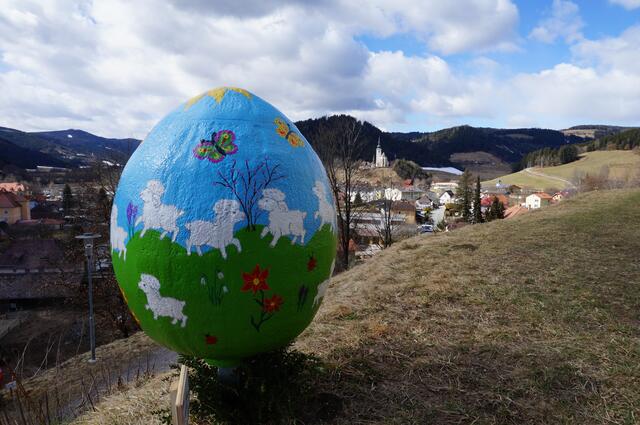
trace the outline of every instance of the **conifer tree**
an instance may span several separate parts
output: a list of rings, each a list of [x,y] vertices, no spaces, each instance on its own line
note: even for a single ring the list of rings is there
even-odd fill
[[[104,187],[99,189],[96,199],[97,211],[105,222],[109,221],[111,211],[111,202]]]
[[[73,196],[72,191],[69,185],[65,184],[63,191],[63,207],[65,215],[69,215],[69,211],[70,211],[73,205]]]
[[[500,200],[499,202],[498,200],[495,214],[495,218],[500,219],[504,219],[504,215],[505,209],[504,205]]]
[[[504,219],[504,213],[505,209],[503,204],[498,198],[494,196],[492,203],[490,207],[486,212],[485,217],[486,221],[491,221],[497,219]]]
[[[354,200],[354,206],[360,206],[364,204],[363,200],[359,191],[357,191]]]
[[[456,195],[458,199],[458,203],[461,208],[464,221],[470,222],[472,217],[471,212],[471,204],[472,198],[471,191],[471,175],[469,171],[465,170],[460,179],[458,183],[458,187]]]
[[[483,218],[481,208],[481,202],[480,197],[481,187],[480,178],[481,177],[477,176],[473,204],[473,219],[474,223],[483,223]]]

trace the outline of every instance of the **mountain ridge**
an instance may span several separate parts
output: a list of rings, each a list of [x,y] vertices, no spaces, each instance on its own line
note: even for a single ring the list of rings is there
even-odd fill
[[[378,140],[390,160],[403,158],[412,160],[423,166],[469,168],[490,158],[490,162],[482,165],[504,167],[511,163],[519,161],[526,153],[545,147],[556,148],[564,144],[583,142],[618,133],[631,127],[600,125],[579,125],[560,130],[534,128],[506,129],[462,125],[430,132],[386,132],[364,120],[361,135],[364,141],[360,159],[369,161],[373,159]],[[20,168],[33,168],[38,165],[64,166],[72,168],[101,161],[117,164],[124,164],[141,141],[134,138],[112,138],[102,137],[80,129],[28,132],[6,127],[0,127],[0,138],[4,147],[0,156],[0,166],[10,165]],[[314,136],[322,124],[333,125],[342,120],[356,120],[350,115],[334,115],[329,117],[312,118],[296,122],[296,127],[315,146]],[[465,161],[458,160],[462,153]]]

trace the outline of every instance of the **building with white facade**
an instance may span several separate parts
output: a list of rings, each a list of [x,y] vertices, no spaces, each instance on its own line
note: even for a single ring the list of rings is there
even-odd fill
[[[431,190],[439,193],[443,193],[443,192],[448,190],[452,191],[456,191],[458,187],[458,182],[456,181],[449,181],[447,182],[435,182],[431,184]]]
[[[525,204],[526,208],[531,209],[537,209],[543,207],[541,206],[549,205],[552,199],[552,196],[546,193],[542,192],[538,192],[530,195],[526,197]]]
[[[455,202],[455,195],[451,190],[447,190],[440,196],[439,201],[441,205],[444,205]]]
[[[380,142],[380,138],[378,138],[378,144],[377,144],[375,156],[373,162],[373,166],[376,168],[384,168],[389,167],[389,163],[388,159],[386,155],[382,150]]]

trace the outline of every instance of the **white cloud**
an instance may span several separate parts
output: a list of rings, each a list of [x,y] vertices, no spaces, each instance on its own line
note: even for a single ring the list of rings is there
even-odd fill
[[[635,26],[626,30],[618,37],[608,37],[597,40],[585,40],[572,46],[571,50],[576,59],[582,63],[594,66],[607,70],[615,70],[633,73],[640,73],[640,63],[638,59],[640,56],[640,26]]]
[[[640,29],[632,28],[619,36],[592,41],[578,37],[580,26],[564,33],[548,24],[548,32],[572,41],[573,61],[534,73],[505,77],[507,67],[479,53],[515,47],[518,9],[508,0],[466,0],[464,6],[458,2],[396,0],[392,2],[371,0],[365,5],[345,0],[323,0],[308,6],[302,1],[252,0],[253,7],[239,7],[240,2],[175,1],[167,3],[149,0],[96,2],[65,0],[36,1],[14,0],[0,8],[0,92],[0,125],[29,130],[80,128],[106,136],[143,137],[163,115],[191,96],[214,86],[229,85],[244,87],[273,103],[294,120],[334,113],[351,113],[387,129],[425,125],[441,126],[480,121],[497,125],[532,125],[560,127],[589,120],[632,123],[640,99],[637,63]],[[358,35],[387,36],[408,33],[425,43],[432,53],[411,57],[401,51],[372,52],[356,39]],[[579,17],[566,2],[559,2],[555,17]],[[449,60],[448,54],[456,52],[472,53],[466,63]]]
[[[411,101],[398,94],[403,83],[396,75],[395,87],[379,77],[394,65],[384,61],[354,39],[358,34],[389,35],[408,32],[438,51],[446,53],[503,48],[513,42],[518,9],[508,0],[467,0],[465,5],[450,5],[437,1],[424,2],[371,0],[365,5],[345,0],[324,0],[308,5],[303,1],[252,0],[251,4],[225,1],[209,2],[199,0],[164,2],[115,0],[107,2],[60,0],[38,1],[12,0],[0,8],[0,24],[3,36],[0,40],[0,110],[4,125],[36,130],[77,126],[106,135],[143,137],[158,119],[176,105],[195,94],[219,85],[235,85],[247,88],[274,103],[294,119],[342,111],[358,111],[393,124],[410,107]],[[399,64],[429,75],[417,79],[443,93],[446,80],[446,62],[433,58],[400,59]],[[401,71],[395,70],[409,82],[415,75]]]
[[[565,0],[553,0],[550,15],[539,23],[531,32],[529,37],[545,43],[553,43],[558,38],[564,38],[566,42],[571,43],[582,39],[582,35],[581,30],[584,25],[579,13],[579,7],[575,3]]]
[[[620,5],[629,10],[632,10],[640,7],[640,0],[609,0],[611,3]]]
[[[640,106],[640,75],[623,73],[616,70],[601,72],[589,67],[581,67],[570,64],[559,64],[552,68],[533,74],[523,74],[514,78],[508,86],[508,92],[503,92],[504,105],[517,106],[512,114],[523,124],[523,116],[529,116],[529,125],[556,128],[566,127],[568,123],[637,123],[637,111]]]

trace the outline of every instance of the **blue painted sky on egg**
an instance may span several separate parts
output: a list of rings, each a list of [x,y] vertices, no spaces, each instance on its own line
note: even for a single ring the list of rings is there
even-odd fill
[[[303,147],[292,147],[289,142],[277,133],[274,119],[283,118],[292,125],[285,115],[255,95],[249,100],[242,94],[232,91],[227,91],[219,104],[213,97],[205,96],[193,105],[187,108],[182,104],[158,123],[127,163],[116,194],[115,203],[118,208],[118,225],[126,231],[128,227],[126,210],[130,201],[138,208],[138,216],[142,215],[144,204],[139,195],[150,180],[159,180],[165,189],[161,204],[172,205],[186,212],[176,221],[180,229],[176,241],[185,247],[189,232],[183,225],[196,220],[213,221],[215,217],[212,207],[218,199],[235,199],[230,190],[215,183],[220,180],[220,174],[227,176],[234,160],[239,168],[244,166],[246,160],[251,168],[266,158],[272,166],[279,164],[279,171],[285,177],[268,186],[283,191],[289,210],[305,211],[305,244],[320,227],[320,219],[315,219],[314,214],[318,209],[318,200],[312,190],[318,180],[326,186],[327,201],[332,202],[326,176],[317,156],[305,139]],[[215,163],[195,157],[193,150],[202,139],[211,140],[212,134],[222,130],[232,130],[235,134],[238,150],[235,154],[227,155],[221,162]],[[268,224],[268,212],[256,208],[262,212],[256,224]],[[234,226],[234,232],[247,226],[244,220]],[[139,231],[144,227],[141,222],[134,230]],[[212,248],[202,246],[203,253]]]

